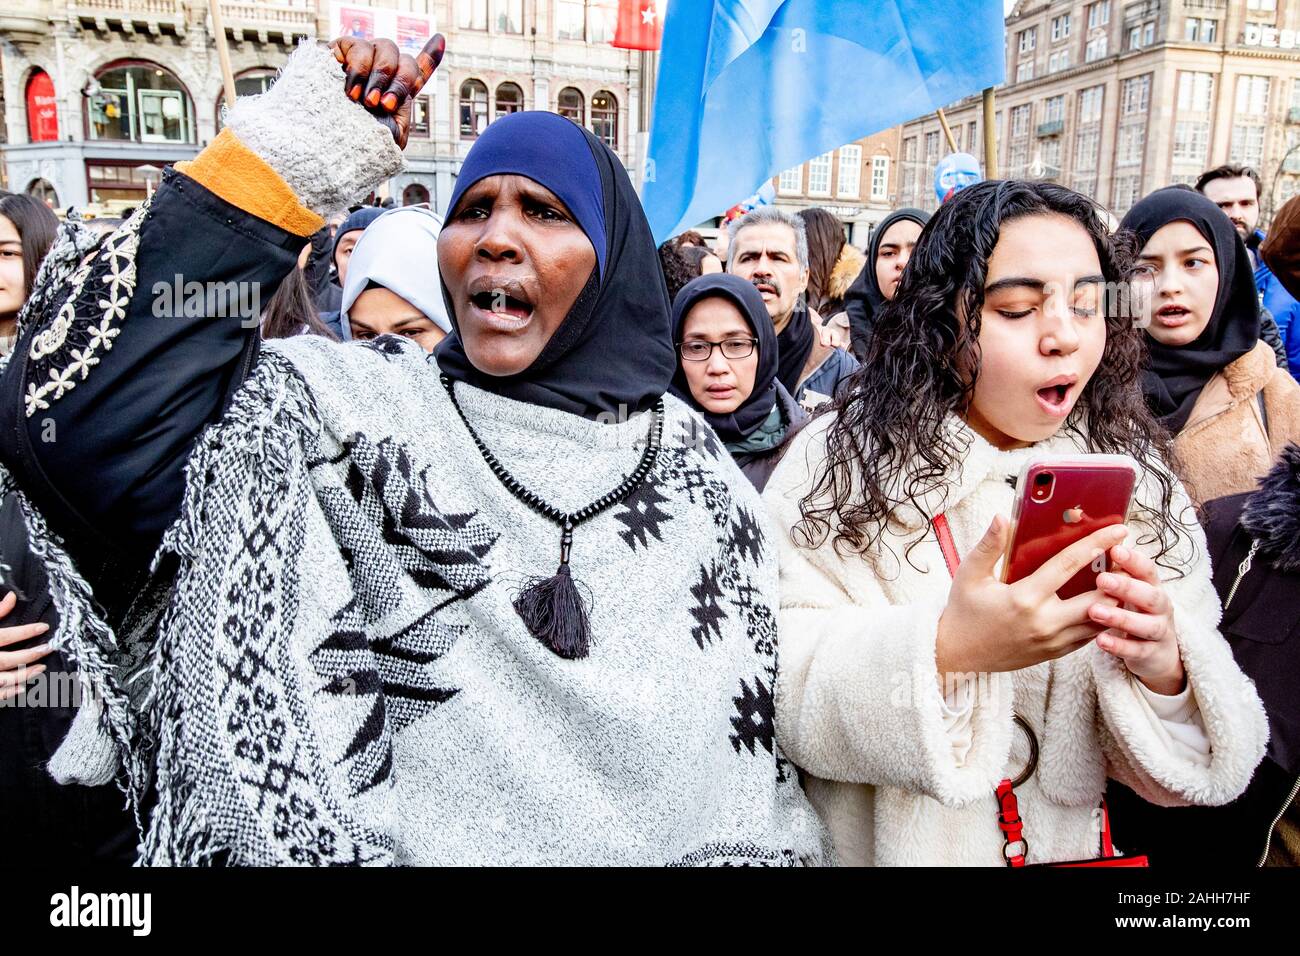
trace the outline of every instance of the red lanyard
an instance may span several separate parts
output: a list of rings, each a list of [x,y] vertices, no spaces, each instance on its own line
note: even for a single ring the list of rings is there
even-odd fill
[[[1006,777],[996,786],[995,795],[998,805],[998,825],[1004,835],[1003,855],[1008,866],[1015,868],[1027,866],[1028,843],[1024,833],[1024,822],[1020,815],[1014,788],[1030,777],[1037,764],[1037,741],[1032,729],[1022,717],[1014,715],[1016,721],[1028,735],[1031,743],[1031,758],[1025,772],[1014,782]],[[1107,808],[1103,798],[1102,805],[1101,859],[1073,864],[1056,864],[1068,866],[1093,866],[1104,865],[1131,866],[1146,866],[1146,857],[1115,857]],[[941,514],[932,518],[932,525],[950,575],[954,577],[960,564],[960,556],[945,515]]]

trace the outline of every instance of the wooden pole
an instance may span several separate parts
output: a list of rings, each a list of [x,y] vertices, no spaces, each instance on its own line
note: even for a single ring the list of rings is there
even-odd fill
[[[951,152],[958,152],[958,148],[953,134],[942,109],[936,109],[936,114],[948,143],[949,148]]]
[[[228,43],[221,14],[219,0],[209,0],[209,7],[223,81],[226,109],[232,108],[236,98],[236,92],[230,58]]]
[[[986,88],[983,92],[983,114],[984,136],[985,166],[985,177],[990,180],[999,178],[997,151],[994,92],[993,88]]]

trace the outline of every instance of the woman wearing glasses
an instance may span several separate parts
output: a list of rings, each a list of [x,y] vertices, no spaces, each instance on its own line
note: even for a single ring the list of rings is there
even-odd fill
[[[721,439],[746,477],[762,492],[785,446],[807,416],[777,379],[779,353],[775,332],[762,298],[751,283],[731,274],[708,274],[687,283],[673,302],[673,334],[678,350],[678,366],[671,391],[699,411]]]

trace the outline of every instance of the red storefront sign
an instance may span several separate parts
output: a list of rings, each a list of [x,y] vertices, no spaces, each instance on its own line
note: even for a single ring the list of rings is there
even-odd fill
[[[58,119],[54,84],[49,74],[42,70],[37,70],[32,75],[27,85],[26,98],[29,135],[30,142],[46,142],[58,140]]]

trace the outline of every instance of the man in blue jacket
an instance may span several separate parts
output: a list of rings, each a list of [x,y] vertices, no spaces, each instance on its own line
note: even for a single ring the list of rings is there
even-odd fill
[[[1293,376],[1300,378],[1300,303],[1288,293],[1259,254],[1259,247],[1266,234],[1257,228],[1260,213],[1259,198],[1261,184],[1258,173],[1251,168],[1233,164],[1226,164],[1202,173],[1195,187],[1219,206],[1230,219],[1246,244],[1255,268],[1255,280],[1263,305],[1272,315],[1279,329],[1286,351],[1288,367]]]

